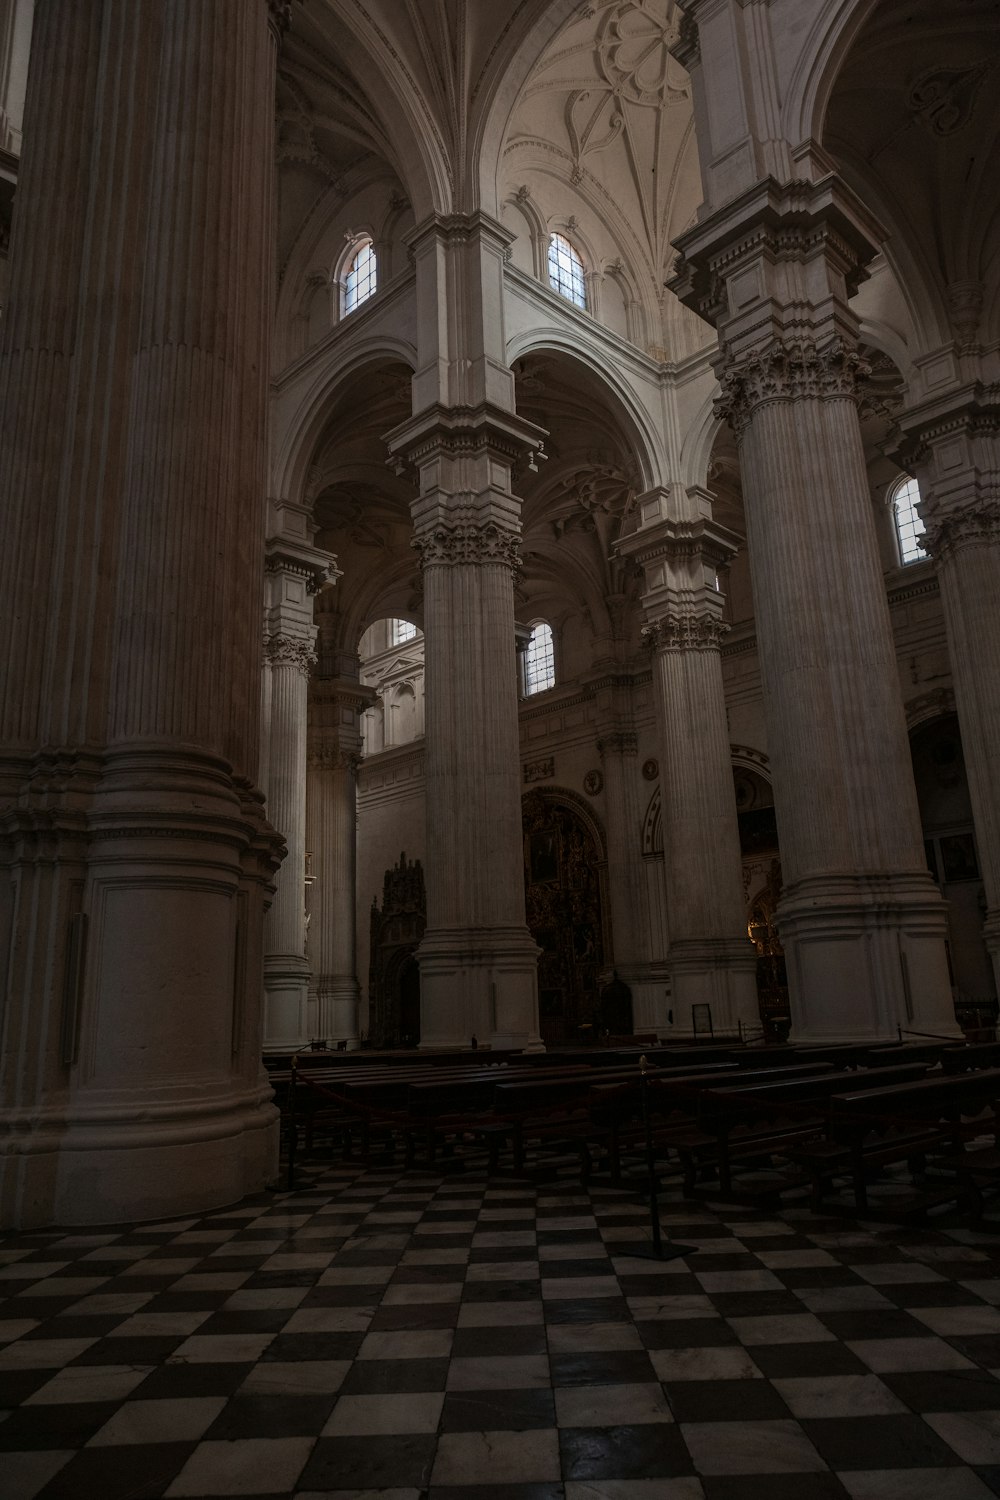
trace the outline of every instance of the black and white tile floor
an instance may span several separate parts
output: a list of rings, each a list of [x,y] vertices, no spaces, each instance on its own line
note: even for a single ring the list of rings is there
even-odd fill
[[[580,1186],[330,1166],[304,1170],[300,1188],[192,1219],[128,1228],[14,1235],[0,1245],[0,1500],[144,1500],[148,1497],[335,1497],[341,1500],[829,1500],[987,1500],[1000,1490],[1000,1230],[876,1227],[789,1211],[767,1218],[750,1210],[665,1199],[664,1227],[697,1253],[665,1264],[633,1256],[648,1237],[645,1207],[629,1193]]]

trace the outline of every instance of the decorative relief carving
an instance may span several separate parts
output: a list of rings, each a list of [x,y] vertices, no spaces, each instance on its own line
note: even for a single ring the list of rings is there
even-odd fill
[[[668,49],[678,36],[673,0],[666,5],[666,24],[644,6],[625,0],[605,16],[598,30],[597,53],[601,72],[613,91],[615,100],[624,99],[635,104],[656,107],[688,96],[688,84]]]
[[[944,138],[954,134],[968,124],[974,109],[977,92],[984,78],[998,60],[995,55],[983,61],[962,67],[945,67],[938,65],[921,73],[911,85],[907,98],[907,106],[912,113],[923,121],[936,136]]]
[[[555,771],[554,757],[547,757],[523,765],[523,778],[526,784],[554,777]]]
[[[318,744],[309,748],[307,758],[308,765],[311,769],[330,771],[347,771],[356,780],[363,758],[355,751],[347,750],[335,745]]]
[[[411,545],[419,552],[421,566],[443,565],[448,566],[497,564],[516,570],[519,565],[520,536],[515,532],[491,522],[473,522],[441,523],[413,539]]]
[[[590,797],[599,795],[603,788],[604,783],[604,779],[600,770],[592,769],[585,776],[583,780],[584,789]]]
[[[654,758],[649,758],[643,762],[642,771],[642,777],[648,781],[654,781],[658,779],[659,773],[658,761]]]
[[[759,353],[726,363],[727,350],[723,348],[723,367],[720,379],[722,394],[715,403],[715,413],[721,419],[727,421],[738,439],[743,435],[757,409],[766,404],[806,399],[859,399],[859,388],[871,369],[859,353],[838,340],[821,349],[808,339],[795,340],[776,340]]]
[[[723,637],[730,627],[713,614],[704,613],[699,615],[667,615],[643,628],[641,633],[646,645],[658,652],[719,651]]]
[[[637,755],[637,734],[633,731],[616,731],[603,736],[597,743],[598,752],[604,759],[608,754]]]
[[[921,542],[935,559],[941,560],[966,547],[1000,545],[1000,499],[989,499],[975,505],[934,518],[930,518]]]
[[[312,642],[306,639],[279,634],[264,637],[264,654],[266,663],[272,667],[289,666],[298,670],[308,677],[318,658]]]

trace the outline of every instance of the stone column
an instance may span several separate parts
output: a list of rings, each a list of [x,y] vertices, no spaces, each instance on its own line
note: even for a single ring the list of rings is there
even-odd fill
[[[346,1041],[351,1048],[359,1044],[358,1008],[360,995],[356,950],[357,773],[360,762],[360,720],[374,693],[355,680],[315,678],[310,698],[307,795],[307,838],[312,857],[308,951],[312,973],[311,988],[316,997],[318,1035],[331,1041]]]
[[[264,939],[265,1049],[283,1050],[296,1048],[308,1040],[307,1007],[309,964],[306,957],[305,890],[307,733],[309,679],[316,657],[312,597],[337,574],[330,557],[310,545],[315,527],[303,507],[271,501],[272,534],[266,546],[266,587],[264,657],[267,760],[264,779],[269,819],[285,840],[287,853],[278,877],[274,900],[266,920]]]
[[[471,1035],[499,1046],[540,1047],[537,1013],[537,950],[525,923],[513,582],[520,533],[519,502],[509,488],[512,464],[537,438],[532,425],[495,409],[449,411],[433,407],[390,435],[393,451],[407,454],[419,473],[419,498],[411,506],[424,583],[426,792],[427,802],[427,928],[420,949],[422,1046],[468,1045]]]
[[[709,1004],[715,1032],[736,1032],[741,1022],[759,1023],[755,953],[746,931],[738,828],[720,656],[723,598],[716,585],[718,569],[738,550],[735,536],[712,521],[710,498],[694,488],[686,494],[657,489],[640,498],[640,528],[618,546],[644,568],[645,637],[650,645],[659,736],[661,804],[669,937],[668,961],[675,1026],[685,1031],[692,1026],[692,1005]]]
[[[0,400],[10,530],[0,548],[24,602],[7,593],[15,626],[3,724],[7,845],[16,900],[0,929],[9,954],[0,1145],[0,1213],[6,1223],[95,1222],[163,1216],[227,1203],[263,1186],[276,1165],[277,1119],[259,1061],[260,930],[278,849],[252,784],[258,755],[261,556],[272,277],[274,10],[261,0],[178,1],[169,8],[51,1],[39,7],[32,62]]]
[[[681,237],[682,260],[672,288],[720,329],[721,414],[731,423],[739,444],[758,640],[784,880],[778,921],[787,956],[795,1036],[816,1039],[893,1037],[898,1026],[955,1034],[945,950],[945,909],[926,867],[884,584],[879,562],[856,404],[859,369],[856,322],[848,301],[881,234],[855,199],[830,176],[817,182],[761,183]]]
[[[977,379],[929,398],[899,419],[907,439],[903,458],[917,475],[921,491],[921,509],[926,525],[924,545],[935,559],[945,619],[952,673],[987,909],[984,937],[1000,992],[1000,631],[997,614],[1000,597],[1000,403],[997,384]],[[926,368],[956,374],[949,357],[925,361]]]

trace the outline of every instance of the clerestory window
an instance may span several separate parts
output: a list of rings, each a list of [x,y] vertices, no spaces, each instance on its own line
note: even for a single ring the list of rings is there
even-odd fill
[[[582,309],[586,309],[586,294],[583,261],[573,244],[563,235],[553,234],[549,240],[548,265],[550,285],[560,294]]]
[[[526,696],[550,689],[555,685],[555,679],[552,629],[547,622],[539,622],[532,627],[531,634],[524,656],[524,692]]]
[[[344,300],[344,314],[349,314],[374,294],[377,288],[377,258],[371,240],[365,240],[358,246],[350,263],[345,283]]]
[[[901,564],[906,565],[926,558],[928,554],[922,542],[925,528],[917,508],[920,497],[919,488],[916,479],[908,478],[901,481],[893,491],[891,501]]]
[[[396,618],[391,621],[390,640],[390,645],[394,646],[402,644],[415,638],[417,634],[417,627],[409,621]]]

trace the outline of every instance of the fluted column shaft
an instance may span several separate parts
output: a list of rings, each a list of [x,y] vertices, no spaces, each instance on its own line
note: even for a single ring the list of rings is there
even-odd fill
[[[7,768],[30,754],[34,772],[15,793],[30,822],[10,812],[17,883],[47,914],[46,963],[19,966],[11,994],[11,1065],[22,1079],[0,1129],[3,1215],[7,1222],[94,1222],[155,1216],[229,1201],[263,1185],[273,1168],[277,1121],[259,1063],[260,933],[277,851],[252,785],[258,746],[259,672],[246,643],[259,637],[271,263],[275,6],[238,0],[142,7],[119,0],[45,0],[38,8],[27,108],[29,146],[19,201],[11,305],[4,315],[8,379],[0,403],[13,470],[12,545],[0,549],[17,582],[14,661],[1,715]],[[25,956],[38,928],[22,899],[12,919],[12,951]],[[54,584],[47,599],[37,571],[44,556]]]
[[[269,707],[269,740],[267,803],[269,818],[285,839],[286,853],[278,878],[274,900],[267,914],[264,933],[265,1049],[295,1049],[308,1039],[306,1006],[309,968],[305,953],[305,862],[306,840],[305,813],[308,686],[310,669],[315,657],[310,641],[276,634],[265,638],[265,667],[269,680],[266,696]]]
[[[603,768],[608,854],[608,884],[611,912],[614,967],[623,979],[629,980],[631,969],[645,957],[640,930],[642,902],[641,885],[642,869],[638,866],[640,821],[634,786],[634,775],[638,738],[633,730],[606,729],[601,735],[597,746]]]
[[[730,401],[739,436],[759,648],[784,881],[779,920],[797,1006],[797,1035],[892,1034],[898,1024],[926,1030],[955,1029],[944,949],[945,913],[926,866],[886,597],[879,562],[853,389],[852,357],[837,350],[826,356],[809,347],[791,356],[779,349],[763,389],[777,387],[781,398],[758,400],[755,374],[731,370]]]
[[[306,848],[308,682],[316,661],[315,596],[339,575],[331,555],[311,545],[317,528],[306,508],[273,497],[268,503],[269,535],[266,547],[265,582],[262,776],[269,819],[285,841],[287,853],[277,878],[275,897],[264,926],[265,1047],[282,1050],[298,1047],[310,1037],[308,998],[310,966],[306,954],[305,858]]]
[[[310,918],[308,942],[312,990],[317,1002],[317,1033],[326,1039],[356,1045],[359,1037],[358,1010],[360,991],[356,954],[357,776],[360,759],[360,715],[374,695],[357,682],[318,678],[313,683],[310,710],[307,791],[307,839],[311,857]]]
[[[618,545],[622,552],[635,558],[644,569],[645,636],[650,646],[660,752],[660,784],[672,1007],[678,1029],[692,1028],[692,1006],[709,1004],[714,1031],[735,1032],[741,1023],[758,1022],[755,955],[747,933],[742,889],[740,849],[720,655],[723,598],[716,585],[718,568],[733,557],[738,539],[712,520],[710,496],[700,490],[674,491],[654,490],[639,499],[639,530]]]
[[[1000,597],[1000,410],[993,385],[977,383],[903,416],[902,424],[909,437],[904,452],[918,476],[926,525],[924,543],[935,560],[944,614],[950,661],[987,909],[984,935],[1000,992],[1000,630],[997,625],[997,602]]]
[[[824,1040],[894,1036],[898,1026],[956,1034],[945,947],[946,911],[926,867],[885,589],[879,561],[856,402],[865,370],[857,353],[858,321],[849,301],[884,235],[844,183],[828,175],[784,181],[766,177],[679,237],[681,258],[671,286],[686,303],[717,326],[721,345],[716,367],[724,393],[716,411],[732,425],[739,446],[759,655],[784,883],[777,919],[787,958],[794,1035]]]
[[[427,928],[419,953],[422,994],[421,1045],[467,1044],[472,1034],[498,1045],[538,1045],[536,950],[525,924],[513,594],[516,531],[485,520],[417,529],[424,579],[425,685],[425,776],[427,807]]]

